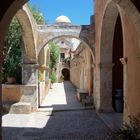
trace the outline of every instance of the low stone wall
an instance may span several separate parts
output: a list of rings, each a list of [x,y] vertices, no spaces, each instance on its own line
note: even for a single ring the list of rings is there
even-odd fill
[[[2,102],[18,102],[21,98],[21,94],[22,96],[21,91],[21,85],[13,85],[3,84],[2,87]]]
[[[2,99],[3,105],[10,105],[10,107],[8,107],[9,111],[7,111],[13,114],[28,114],[32,112],[32,111],[36,111],[38,107],[38,86],[35,84],[19,85],[15,85],[17,84],[11,85],[6,84],[2,85]]]
[[[23,102],[30,103],[32,108],[32,112],[34,109],[35,111],[38,106],[38,87],[34,84],[23,85],[19,85],[13,84],[14,85],[7,84],[3,84],[2,87],[2,102],[5,103],[12,102],[10,103],[14,102],[12,103],[17,102]]]

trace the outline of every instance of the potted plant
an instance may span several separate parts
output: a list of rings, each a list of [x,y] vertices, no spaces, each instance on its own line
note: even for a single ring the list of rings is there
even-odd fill
[[[13,57],[14,56],[10,57],[5,61],[4,66],[4,72],[5,80],[7,80],[7,83],[10,84],[15,84],[16,83],[16,79],[20,73],[21,69],[20,62],[19,58],[17,56]]]
[[[3,57],[3,71],[2,75],[3,81],[2,81],[3,83],[7,82],[7,79],[8,79],[8,82],[12,83],[15,83],[17,81],[19,83],[21,83],[21,66],[20,66],[22,58],[21,47],[23,43],[22,36],[21,28],[19,23],[17,19],[14,17],[11,22],[9,28],[5,37],[5,40],[4,45],[5,43],[3,50]],[[18,80],[15,80],[15,76],[16,78]],[[13,82],[11,81],[11,79],[13,79]],[[13,77],[11,78],[10,78],[7,77]],[[10,79],[10,80],[9,82],[9,78]]]

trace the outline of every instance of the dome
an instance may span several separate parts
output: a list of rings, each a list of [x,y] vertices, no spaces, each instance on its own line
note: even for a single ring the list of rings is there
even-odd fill
[[[56,18],[56,23],[71,23],[70,19],[67,17],[63,15],[61,16],[60,16]]]

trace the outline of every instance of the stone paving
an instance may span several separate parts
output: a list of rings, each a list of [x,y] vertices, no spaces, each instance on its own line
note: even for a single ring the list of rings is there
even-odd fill
[[[59,98],[54,100],[59,107],[54,109],[57,109],[57,111],[50,111],[44,110],[42,111],[40,110],[27,115],[23,114],[7,114],[3,116],[3,140],[110,140],[110,139],[107,134],[111,131],[98,116],[93,109],[81,109],[81,105],[76,101],[78,100],[74,100],[75,98],[70,97],[72,104],[70,103],[70,99],[67,103],[65,101],[63,104],[59,104],[59,99],[62,100]],[[69,89],[73,86],[69,83],[67,83],[67,89],[64,90],[69,92],[66,93],[70,93],[75,92],[74,86],[73,88],[70,92]],[[54,103],[48,104],[47,100],[46,101],[42,104],[46,106],[50,105],[50,107]],[[61,90],[56,93],[61,93],[62,87],[63,84],[61,82],[59,90]],[[74,104],[79,106],[74,108]],[[67,100],[69,99],[67,95]],[[75,97],[74,93],[73,97]]]
[[[41,108],[38,110],[45,110],[49,111],[50,110],[57,111],[64,110],[62,111],[67,110],[76,110],[88,108],[93,108],[93,106],[89,107],[83,107],[81,103],[77,101],[76,94],[76,88],[70,83],[72,82],[66,81],[62,83],[56,83],[52,85],[52,87],[41,105]]]
[[[4,116],[3,117],[3,140],[110,140],[107,136],[107,134],[110,130],[96,114],[95,111],[91,110],[82,110],[80,111],[69,111],[55,112],[51,114],[47,115],[49,114],[45,112],[36,112],[29,115],[22,115],[8,114]]]

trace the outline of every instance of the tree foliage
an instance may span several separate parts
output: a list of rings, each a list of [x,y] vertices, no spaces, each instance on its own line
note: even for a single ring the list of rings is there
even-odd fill
[[[3,52],[4,57],[3,72],[3,80],[6,81],[6,77],[8,76],[12,76],[16,77],[16,78],[19,82],[21,78],[21,64],[20,66],[21,62],[21,57],[22,59],[21,51],[22,37],[21,29],[20,25],[15,17],[14,17],[11,22],[7,33],[5,39],[5,44]]]
[[[50,53],[50,67],[51,69],[55,69],[56,67],[57,61],[58,63],[59,53],[59,49],[60,47],[56,44],[52,42],[49,43]]]
[[[57,79],[55,71],[52,71],[52,74],[50,75],[51,83],[55,83],[57,80]]]
[[[37,23],[38,24],[45,24],[46,23],[43,15],[40,11],[40,10],[35,7],[35,6],[28,4],[28,6],[33,16]]]
[[[9,57],[15,55],[14,51],[15,52],[16,52],[17,55],[21,55],[21,51],[20,47],[22,39],[22,36],[21,29],[20,25],[15,17],[14,17],[11,22],[7,33],[5,39],[5,43],[4,50],[3,52],[6,57]]]
[[[20,83],[21,81],[21,63],[22,59],[21,46],[23,45],[22,36],[21,27],[16,17],[13,17],[12,21],[11,22],[7,33],[5,39],[5,44],[3,52],[4,57],[3,72],[2,77],[3,75],[3,82],[5,82],[7,76],[12,76],[16,77],[16,78]],[[44,24],[45,22],[43,15],[35,7],[30,5],[29,8],[30,9],[33,16],[38,24]]]
[[[57,81],[56,72],[57,65],[59,57],[59,49],[60,47],[56,44],[52,42],[49,42],[50,54],[50,64],[49,64],[51,71],[50,80],[51,78],[51,83],[55,83]]]

